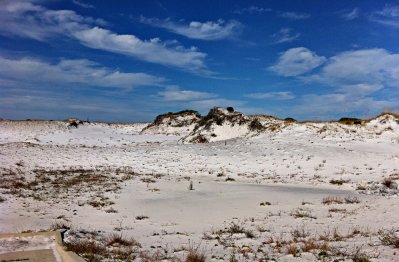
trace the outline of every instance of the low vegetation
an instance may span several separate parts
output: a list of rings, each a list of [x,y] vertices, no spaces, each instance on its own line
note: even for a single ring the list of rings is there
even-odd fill
[[[195,246],[194,244],[190,244],[188,250],[188,252],[185,262],[205,262],[206,260],[205,250],[201,250],[200,245]]]
[[[399,230],[396,230],[392,229],[390,230],[381,230],[378,232],[380,240],[381,241],[383,245],[395,247],[393,248],[399,248]]]

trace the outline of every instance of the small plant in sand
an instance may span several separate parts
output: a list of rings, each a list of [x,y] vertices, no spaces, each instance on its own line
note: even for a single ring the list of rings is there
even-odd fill
[[[119,212],[115,209],[111,207],[111,208],[105,210],[106,213],[117,213]]]
[[[67,224],[63,222],[57,222],[53,223],[50,227],[50,231],[54,231],[62,229],[70,229],[71,227],[71,225],[69,224]]]
[[[304,225],[301,225],[303,226],[297,228],[292,231],[291,230],[291,234],[294,239],[295,241],[295,239],[306,238],[310,236],[310,233]]]
[[[341,198],[337,196],[331,196],[324,198],[323,197],[322,204],[328,205],[335,204],[353,204],[360,203],[360,201],[358,197],[349,195],[344,198]]]
[[[399,232],[397,229],[396,231],[392,229],[390,230],[381,230],[378,232],[380,240],[381,241],[383,245],[390,246],[392,246],[396,248],[399,248]]]
[[[231,234],[238,234],[243,233],[248,238],[253,238],[255,237],[254,233],[250,230],[246,229],[239,225],[233,222],[234,223],[231,223],[230,227],[227,228],[226,231],[227,232]]]
[[[106,245],[109,246],[130,246],[141,247],[141,244],[137,242],[134,238],[124,238],[122,234],[113,233],[106,238]]]
[[[314,216],[313,216],[310,209],[302,208],[298,208],[291,212],[291,216],[295,217],[296,218],[305,218],[318,219]]]
[[[265,202],[261,202],[260,205],[261,206],[269,206],[272,204],[268,201],[263,201]]]
[[[334,204],[343,204],[344,202],[344,200],[343,199],[339,197],[335,197],[329,196],[330,197],[323,198],[322,203],[323,204],[327,205]]]
[[[299,256],[297,255],[301,252],[300,251],[296,245],[294,244],[292,244],[288,246],[287,249],[287,254],[290,254],[294,256],[294,257]]]
[[[144,183],[150,184],[151,183],[156,183],[156,180],[155,180],[151,178],[143,178],[140,180]]]
[[[136,220],[142,220],[147,219],[150,217],[143,215],[138,215],[140,216],[136,216]]]
[[[200,249],[200,245],[195,246],[194,244],[189,244],[187,258],[186,256],[185,262],[205,262],[206,260],[205,251]]]
[[[330,182],[330,184],[339,185],[343,185],[345,183],[351,182],[349,181],[351,180],[337,179],[332,179],[328,182]]]
[[[384,180],[382,182],[383,185],[389,188],[390,188],[394,181],[393,182],[392,178],[384,178]]]

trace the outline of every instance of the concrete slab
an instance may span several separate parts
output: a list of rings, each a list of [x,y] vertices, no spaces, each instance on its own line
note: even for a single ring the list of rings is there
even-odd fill
[[[60,232],[56,231],[50,232],[42,232],[22,233],[0,234],[0,261],[44,261],[67,262],[82,262],[85,260],[72,252],[66,251],[64,249]]]
[[[57,262],[57,260],[55,256],[54,255],[53,250],[49,249],[45,249],[43,250],[38,250],[24,251],[14,252],[10,253],[0,254],[0,261],[4,262],[19,261],[32,261],[53,262]]]

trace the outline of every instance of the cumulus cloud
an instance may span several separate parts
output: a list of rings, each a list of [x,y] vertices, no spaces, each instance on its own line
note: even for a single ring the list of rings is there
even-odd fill
[[[276,72],[286,76],[294,76],[308,83],[314,83],[328,86],[333,88],[332,93],[326,94],[309,94],[302,97],[299,104],[293,108],[295,114],[309,115],[317,112],[319,117],[326,117],[351,113],[366,115],[375,114],[381,112],[385,107],[396,108],[399,101],[396,94],[399,86],[399,54],[389,52],[384,49],[364,49],[343,52],[329,58],[322,58],[323,64],[318,72],[303,76],[296,73],[296,67],[292,70],[290,66],[291,59],[284,59],[280,57],[278,64],[272,68]],[[388,99],[377,99],[374,94],[378,92],[388,92],[393,95]],[[306,53],[312,52],[306,49]],[[291,49],[281,55],[283,56]],[[311,66],[304,68],[313,68]],[[308,55],[305,57],[313,57]]]
[[[295,96],[292,92],[288,91],[285,91],[281,92],[271,92],[253,93],[245,95],[246,97],[254,99],[262,99],[281,100],[290,100],[295,98]]]
[[[381,10],[375,12],[370,15],[370,20],[384,25],[391,26],[397,28],[399,28],[399,5],[393,5],[389,4],[391,5],[385,5],[385,7]]]
[[[163,100],[168,101],[186,101],[197,100],[213,98],[217,96],[218,95],[210,93],[188,90],[181,90],[180,88],[176,87],[169,87],[164,90],[165,91],[160,91],[158,94]]]
[[[360,13],[358,8],[356,6],[353,10],[349,11],[344,11],[341,13],[341,17],[346,20],[353,20],[359,17]]]
[[[289,49],[281,54],[276,64],[268,68],[268,69],[273,71],[280,75],[285,76],[296,76],[301,75],[310,71],[318,67],[323,64],[326,60],[325,56],[319,56],[315,54],[315,53],[304,47],[293,48]]]
[[[31,58],[11,59],[0,57],[0,64],[2,68],[0,72],[0,79],[7,81],[13,81],[17,83],[22,83],[22,85],[45,86],[64,86],[72,84],[79,84],[79,86],[106,87],[129,89],[139,86],[157,86],[163,83],[165,79],[144,73],[129,73],[112,70],[108,68],[102,67],[100,65],[88,60],[69,60],[65,59],[53,64],[43,61]]]
[[[147,40],[143,40],[131,34],[118,34],[103,28],[106,23],[101,19],[97,19],[81,16],[70,10],[50,10],[43,7],[27,2],[5,0],[0,11],[0,34],[29,38],[41,41],[46,41],[51,38],[61,35],[66,36],[79,41],[84,45],[88,47],[126,55],[148,62],[175,67],[188,71],[203,74],[210,74],[205,65],[204,61],[206,54],[198,51],[195,47],[186,48],[170,41],[163,42],[157,38]]]
[[[355,90],[360,91],[363,93],[371,93],[381,89],[384,87],[395,87],[399,86],[399,54],[390,53],[384,49],[364,49],[366,50],[347,51],[331,57],[321,70],[321,72],[305,78],[306,80],[319,82],[327,85],[341,88],[347,90]]]
[[[171,32],[193,39],[208,40],[217,40],[229,38],[236,35],[240,33],[242,29],[242,24],[237,21],[232,20],[227,22],[221,19],[215,21],[200,22],[196,21],[192,21],[188,23],[178,23],[173,21],[169,19],[162,20],[155,18],[146,18],[142,16],[140,19],[141,22],[149,25],[166,29]]]
[[[291,28],[282,28],[280,31],[272,35],[271,36],[272,39],[274,44],[278,44],[282,43],[291,42],[299,38],[301,34],[299,33],[293,33]]]
[[[280,17],[295,20],[303,20],[308,19],[312,16],[311,15],[306,13],[288,12],[280,12],[279,15]]]

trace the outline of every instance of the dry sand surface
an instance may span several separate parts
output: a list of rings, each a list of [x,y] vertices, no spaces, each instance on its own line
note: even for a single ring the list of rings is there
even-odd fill
[[[62,121],[0,121],[0,233],[52,230],[64,230],[66,247],[89,259],[145,261],[198,261],[203,253],[207,261],[331,261],[337,259],[352,261],[396,261],[399,256],[399,210],[397,181],[399,177],[399,125],[397,120],[383,117],[361,125],[347,125],[336,123],[281,123],[279,127],[252,134],[245,126],[228,129],[225,123],[211,130],[208,137],[209,143],[194,144],[185,139],[195,137],[193,125],[186,129],[169,127],[142,130],[148,124],[122,124],[84,123],[75,128]],[[276,124],[274,119],[262,119],[262,125]],[[199,129],[204,137],[207,130]],[[0,252],[13,251],[1,248]]]

